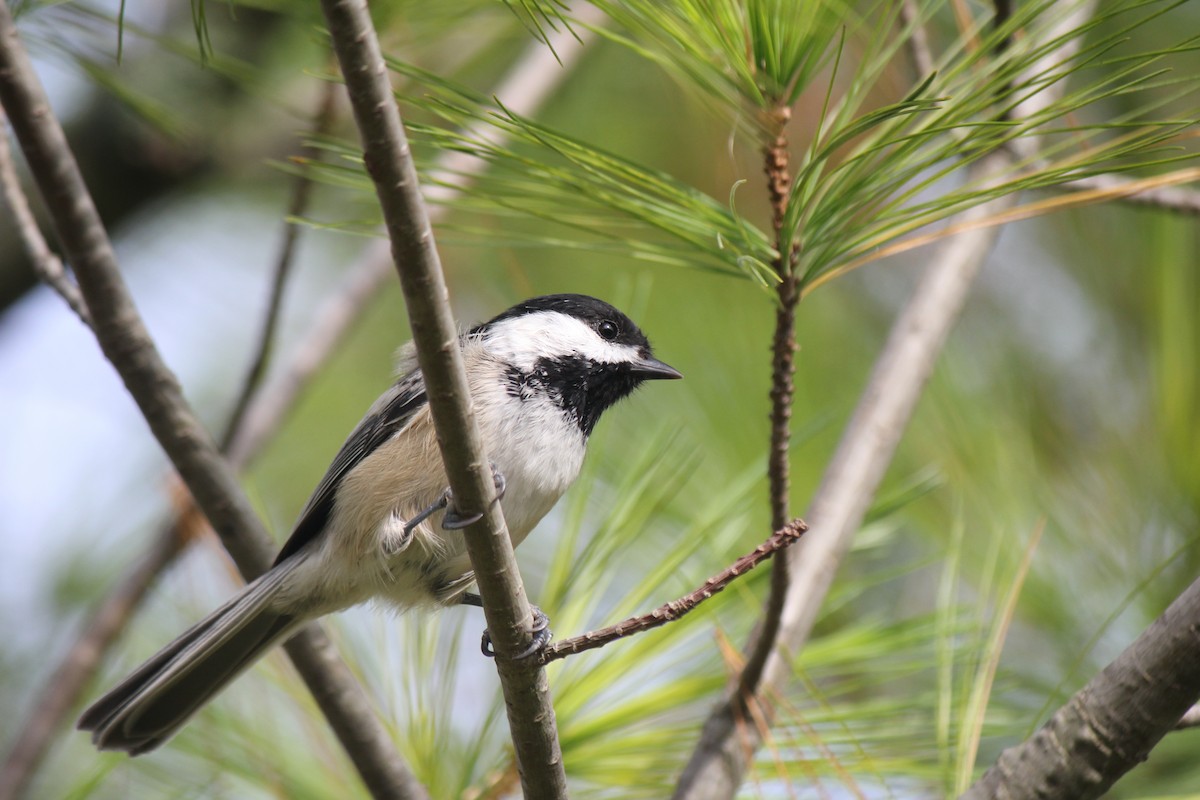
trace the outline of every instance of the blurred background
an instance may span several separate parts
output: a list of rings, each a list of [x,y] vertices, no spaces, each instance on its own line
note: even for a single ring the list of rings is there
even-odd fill
[[[1195,580],[1200,559],[1200,230],[1193,215],[1113,203],[1005,226],[934,374],[808,647],[747,797],[914,797],[950,793],[973,725],[983,726],[977,767],[1029,733]],[[222,431],[252,355],[302,148],[331,70],[317,5],[129,2],[18,4],[20,28],[105,219],[127,281],[155,339],[205,423]],[[686,381],[650,387],[608,415],[595,434],[584,479],[517,553],[532,594],[563,636],[675,598],[767,536],[765,479],[772,294],[740,277],[544,242],[522,247],[507,218],[466,203],[444,219],[439,240],[458,320],[477,322],[528,296],[554,292],[594,293],[628,312]],[[89,613],[158,535],[170,510],[170,467],[88,330],[35,278],[8,213],[0,214],[0,662],[0,714],[6,751]],[[707,605],[686,625],[578,658],[552,672],[567,765],[580,797],[660,797],[671,784],[766,594],[766,568]],[[273,654],[158,754],[135,760],[94,752],[82,734],[63,730],[34,781],[31,797],[320,797],[363,792],[284,658]],[[359,608],[329,625],[433,797],[501,796],[508,755],[492,666],[475,654],[483,617],[467,609],[418,618]],[[760,160],[705,103],[626,47],[592,36],[536,119],[681,180],[725,204],[738,181],[737,211],[766,227]],[[937,244],[865,267],[823,287],[799,305],[792,506],[803,514],[893,320]],[[245,488],[280,541],[344,437],[390,379],[394,350],[409,337],[401,295],[392,279],[358,313],[352,330],[245,472]],[[534,42],[527,22],[498,3],[395,3],[375,9],[388,53],[486,94]],[[321,310],[372,244],[355,230],[373,222],[372,195],[328,180],[314,186],[267,382],[294,359]],[[90,698],[234,591],[238,579],[214,538],[201,538],[165,571],[85,694]],[[1172,733],[1113,797],[1200,797],[1200,732]],[[1147,51],[1200,26],[1200,7],[1187,3],[1135,33]],[[972,716],[981,664],[999,661],[983,720]],[[805,97],[794,113],[793,140],[803,142],[820,97]],[[338,97],[330,137],[353,143],[348,109]],[[1015,612],[1001,649],[993,631],[1012,591]],[[1200,74],[1194,52],[1173,65],[1184,76]],[[895,84],[912,82],[912,65],[897,58]],[[1039,535],[1027,579],[1018,579],[1020,562]],[[1164,93],[1165,117],[1188,110]],[[931,27],[954,25],[948,9]]]

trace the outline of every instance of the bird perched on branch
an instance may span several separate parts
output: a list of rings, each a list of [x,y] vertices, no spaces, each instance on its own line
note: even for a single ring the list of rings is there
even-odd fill
[[[379,398],[349,436],[309,500],[271,569],[159,652],[88,709],[78,722],[98,747],[138,755],[160,746],[209,700],[273,646],[287,640],[304,622],[375,598],[402,608],[451,605],[478,600],[466,592],[473,578],[461,529],[475,520],[460,517],[448,489],[423,381],[411,343],[403,352],[400,378]],[[533,298],[468,331],[459,339],[477,420],[495,474],[503,511],[514,546],[520,543],[579,475],[588,438],[602,413],[648,380],[681,378],[680,372],[653,357],[647,338],[629,318],[607,303],[588,296],[565,294]]]

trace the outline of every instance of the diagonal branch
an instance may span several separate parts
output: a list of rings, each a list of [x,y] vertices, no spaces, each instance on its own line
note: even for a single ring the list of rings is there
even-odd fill
[[[1028,740],[1003,752],[996,763],[962,796],[963,800],[1022,797],[1067,797],[1078,800],[1100,797],[1125,773],[1144,761],[1155,745],[1177,726],[1200,696],[1200,605],[1200,579],[1187,588],[1147,630],[1053,715],[1049,721]]]
[[[58,666],[51,672],[23,725],[17,727],[21,734],[0,766],[0,800],[21,795],[43,760],[65,719],[72,713],[105,656],[127,626],[158,577],[204,531],[204,522],[185,487],[174,477],[171,488],[172,511],[170,520],[163,523],[143,556],[119,578],[90,615]],[[294,257],[298,223],[288,220],[273,276],[272,291],[252,367],[226,424],[225,440],[237,437],[248,401],[254,397],[275,336],[282,293]],[[307,206],[311,183],[307,176],[297,177],[287,213],[289,218],[302,215]],[[313,132],[322,133],[328,126],[332,115],[335,84],[325,82]],[[0,141],[0,179],[4,170],[5,143]],[[221,452],[228,453],[228,441],[222,443]],[[88,313],[79,297],[79,312]],[[79,294],[72,283],[65,287]],[[243,465],[231,462],[235,470]],[[64,295],[66,302],[71,303],[71,297]]]
[[[566,780],[547,678],[543,668],[513,661],[511,657],[533,643],[533,615],[524,591],[473,410],[444,278],[410,151],[366,0],[322,0],[322,7],[346,84],[362,141],[366,167],[374,182],[399,274],[447,476],[458,507],[468,513],[483,510],[483,518],[463,532],[497,655],[497,663],[524,792],[527,797],[566,798]]]
[[[254,577],[270,564],[273,546],[231,470],[187,404],[177,380],[162,359],[129,294],[105,230],[64,135],[21,43],[7,4],[0,4],[0,102],[8,114],[32,175],[53,220],[64,251],[74,269],[102,351],[120,375],[155,436],[244,575]],[[398,755],[359,687],[318,628],[310,627],[286,645],[288,652],[369,788],[378,797],[422,797],[425,793]]]
[[[155,538],[142,560],[132,566],[103,598],[62,661],[51,674],[29,718],[16,729],[23,731],[0,767],[0,798],[18,797],[35,773],[67,715],[71,713],[106,653],[135,612],[154,580],[194,537],[195,506],[190,496],[179,498],[183,505]],[[375,239],[365,246],[341,289],[322,305],[280,375],[254,392],[236,429],[230,416],[229,462],[238,470],[247,466],[276,433],[311,378],[338,348],[384,282],[394,274],[386,239]],[[583,26],[574,33],[563,26],[550,34],[550,45],[531,44],[492,92],[519,115],[532,116],[569,73],[602,19],[595,7],[586,6],[571,10]],[[441,152],[434,168],[440,178],[426,193],[440,202],[430,210],[436,221],[487,165],[483,159],[455,151]],[[507,135],[501,130],[477,121],[471,135],[501,144]],[[291,208],[292,217],[303,213]]]

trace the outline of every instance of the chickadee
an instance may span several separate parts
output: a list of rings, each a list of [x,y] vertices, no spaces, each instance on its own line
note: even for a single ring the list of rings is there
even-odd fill
[[[273,646],[286,640],[308,620],[376,598],[403,608],[462,603],[473,577],[462,534],[445,531],[447,483],[423,382],[411,343],[402,351],[401,378],[379,398],[347,439],[306,505],[271,569],[159,652],[88,709],[78,723],[98,747],[138,755],[160,746],[209,700]],[[520,543],[578,476],[589,436],[602,413],[647,380],[681,378],[681,373],[653,357],[646,337],[628,317],[605,302],[583,295],[562,294],[533,298],[468,331],[459,339],[477,421],[493,466],[506,485],[501,503],[514,546]]]

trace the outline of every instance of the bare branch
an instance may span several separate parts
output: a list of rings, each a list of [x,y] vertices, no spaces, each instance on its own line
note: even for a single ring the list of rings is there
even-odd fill
[[[365,164],[375,184],[401,283],[447,476],[458,507],[466,513],[482,511],[483,518],[463,532],[498,658],[497,663],[525,797],[566,798],[566,780],[547,678],[542,668],[517,663],[510,658],[533,643],[533,616],[524,591],[473,410],[444,278],[407,140],[365,0],[322,0],[322,6],[346,84],[363,144]]]
[[[61,261],[50,249],[29,206],[14,165],[5,127],[6,116],[0,108],[0,182],[6,202],[11,211],[26,251],[39,278],[60,296],[85,325],[90,326],[90,316],[77,287],[68,277]]]
[[[137,311],[122,278],[109,239],[63,133],[20,42],[7,5],[0,5],[0,101],[8,114],[32,175],[54,222],[65,253],[75,271],[101,349],[122,378],[154,434],[244,575],[252,578],[270,565],[273,546],[231,470],[185,401],[177,379],[162,360]],[[370,790],[378,797],[422,797],[424,792],[394,749],[361,690],[344,667],[333,669],[337,659],[328,657],[329,643],[319,629],[310,626],[286,646]]]
[[[1200,579],[1187,588],[1146,631],[1052,716],[1032,738],[1003,752],[998,760],[963,796],[963,800],[1021,797],[1067,797],[1080,800],[1101,797],[1123,774],[1144,761],[1155,745],[1175,727],[1200,697],[1200,605]]]
[[[680,618],[723,590],[735,579],[748,572],[764,560],[800,540],[808,526],[798,517],[785,525],[754,550],[738,559],[724,570],[706,580],[702,586],[681,598],[667,603],[646,614],[630,618],[610,626],[553,643],[540,652],[534,660],[542,665],[585,651],[598,648],[624,637],[655,628]]]
[[[21,728],[22,733],[0,768],[0,798],[17,797],[43,759],[55,735],[80,698],[110,648],[132,618],[156,579],[206,526],[187,489],[173,475],[172,488],[172,519],[163,525],[145,555],[124,574],[101,601],[98,609],[90,616],[57,668],[51,673],[30,716]],[[298,226],[289,221],[275,267],[271,297],[256,356],[241,395],[227,423],[227,439],[237,432],[247,403],[257,387],[267,359],[276,324],[281,294],[292,259]],[[326,131],[332,115],[335,84],[323,83],[320,109],[315,114],[314,134]],[[311,181],[302,175],[297,180],[287,214],[292,218],[305,212]],[[83,314],[87,313],[79,297]]]

